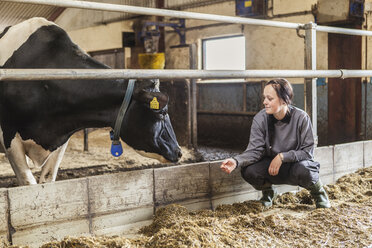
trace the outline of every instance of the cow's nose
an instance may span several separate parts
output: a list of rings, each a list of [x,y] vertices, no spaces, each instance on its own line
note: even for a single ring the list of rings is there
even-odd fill
[[[178,158],[180,159],[182,156],[181,148],[178,152]]]

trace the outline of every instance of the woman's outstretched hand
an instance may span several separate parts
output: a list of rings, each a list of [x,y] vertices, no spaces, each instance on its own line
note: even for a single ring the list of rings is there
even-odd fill
[[[222,171],[223,171],[229,174],[234,170],[237,166],[236,160],[232,158],[227,158],[229,159],[225,159],[222,163],[220,167]]]
[[[282,164],[282,160],[279,154],[271,161],[269,168],[268,167],[268,172],[271,176],[275,176],[278,175],[279,170]]]

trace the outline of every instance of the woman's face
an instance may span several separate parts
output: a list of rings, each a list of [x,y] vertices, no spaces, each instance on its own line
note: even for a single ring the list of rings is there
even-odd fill
[[[267,85],[264,89],[264,94],[263,92],[264,99],[263,103],[267,114],[276,114],[280,112],[285,105],[284,101],[279,98],[275,90],[272,85]]]

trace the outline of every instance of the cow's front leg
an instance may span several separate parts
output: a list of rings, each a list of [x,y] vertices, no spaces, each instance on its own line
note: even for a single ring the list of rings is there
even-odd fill
[[[68,140],[67,142],[57,149],[51,153],[42,168],[41,174],[39,179],[39,183],[51,182],[56,180],[58,169],[63,157],[68,144]]]
[[[20,137],[17,133],[14,138],[11,142],[10,148],[6,149],[6,154],[15,174],[17,178],[19,185],[24,185],[37,184],[36,180],[27,164],[25,153],[25,150]]]

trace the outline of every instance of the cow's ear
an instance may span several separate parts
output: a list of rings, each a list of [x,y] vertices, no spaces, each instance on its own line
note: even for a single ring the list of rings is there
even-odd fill
[[[133,97],[138,101],[142,102],[143,103],[151,109],[156,110],[163,109],[168,103],[169,97],[165,93],[159,92],[150,92],[145,90],[141,90],[141,91],[135,93]]]

